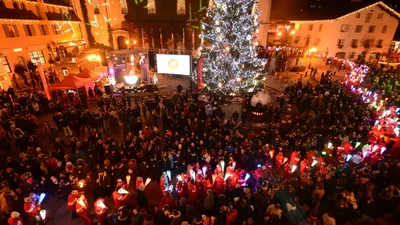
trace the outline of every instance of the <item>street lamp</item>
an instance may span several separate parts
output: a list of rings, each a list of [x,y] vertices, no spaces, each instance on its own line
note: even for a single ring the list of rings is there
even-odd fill
[[[129,44],[131,42],[128,40],[125,41],[127,48],[129,48]]]
[[[313,57],[313,53],[317,52],[318,50],[317,49],[313,47],[314,48],[309,49],[309,53],[311,53],[311,55],[309,63],[309,69],[311,69],[311,62]]]
[[[136,46],[137,42],[138,41],[134,40],[133,41],[134,46]]]

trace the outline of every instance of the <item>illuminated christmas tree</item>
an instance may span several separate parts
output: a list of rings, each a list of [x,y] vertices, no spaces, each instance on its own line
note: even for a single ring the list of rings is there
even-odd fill
[[[205,40],[200,49],[204,60],[203,72],[204,82],[209,90],[214,91],[219,91],[225,94],[252,92],[259,85],[260,80],[256,79],[262,72],[265,64],[265,60],[257,58],[256,51],[256,43],[253,41],[257,38],[254,34],[259,26],[259,22],[257,22],[257,18],[260,13],[257,10],[257,0],[215,0],[208,10],[208,16],[207,21],[202,23],[202,38]]]

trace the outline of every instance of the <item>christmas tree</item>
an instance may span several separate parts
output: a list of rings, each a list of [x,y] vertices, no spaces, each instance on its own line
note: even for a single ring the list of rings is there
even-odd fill
[[[226,94],[250,92],[254,91],[260,82],[257,78],[261,73],[265,64],[265,60],[257,58],[256,51],[256,43],[253,41],[257,38],[254,34],[259,26],[257,19],[259,12],[257,12],[257,0],[215,0],[208,10],[208,16],[207,21],[202,23],[202,32],[201,36],[204,40],[200,50],[204,59],[203,73],[204,75],[204,82],[208,89],[212,91],[218,91]]]

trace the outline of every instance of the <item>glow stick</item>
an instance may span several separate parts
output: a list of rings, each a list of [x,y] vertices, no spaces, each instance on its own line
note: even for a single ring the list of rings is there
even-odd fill
[[[197,174],[202,175],[202,170],[198,170],[197,173]]]
[[[224,179],[225,182],[231,175],[228,173],[226,173]]]
[[[312,165],[310,166],[314,167],[318,162],[317,160],[313,160]]]
[[[232,171],[234,171],[236,166],[236,162],[234,161],[233,160],[232,167]]]
[[[291,170],[292,174],[297,168],[297,166],[295,165],[293,165]]]
[[[350,160],[352,157],[352,155],[348,154],[346,157],[346,162],[350,161]]]
[[[40,212],[40,215],[41,219],[42,217],[42,220],[45,220],[46,218],[46,210],[40,210],[39,214]]]
[[[396,110],[394,111],[399,112],[400,110],[400,108],[396,108]]]
[[[244,181],[246,182],[250,177],[250,174],[248,173],[246,173]]]
[[[361,143],[362,142],[356,142],[355,148],[357,148]]]
[[[376,120],[375,122],[375,126],[379,124],[379,120]]]
[[[381,154],[383,154],[385,152],[386,148],[387,147],[382,147],[381,150]]]
[[[274,153],[271,149],[271,151],[269,151],[270,158],[272,159],[274,155]]]
[[[166,174],[169,180],[171,181],[171,171],[167,170],[169,171],[166,171]]]
[[[206,175],[207,169],[207,167],[205,165],[202,169],[204,175]]]
[[[213,183],[215,183],[215,181],[217,176],[218,175],[214,174],[213,173],[212,178]]]
[[[130,184],[131,176],[129,175],[127,175],[126,178],[127,185],[129,185]]]
[[[261,164],[259,164],[258,163],[257,168],[261,168]]]
[[[395,128],[394,131],[394,133],[397,135],[395,136],[399,136],[400,132],[400,129],[399,128]]]
[[[145,184],[146,187],[151,181],[151,178],[147,178]]]
[[[172,192],[173,188],[173,185],[170,185],[168,189],[168,190]]]
[[[321,153],[322,155],[326,155],[327,154],[326,151],[322,151]]]
[[[38,200],[38,204],[41,204],[44,199],[46,195],[45,193],[41,193]]]
[[[122,188],[121,187],[118,191],[119,194],[129,194],[129,192]]]
[[[182,181],[182,176],[181,175],[177,175],[177,177],[178,181]]]
[[[284,157],[283,162],[284,165],[288,160],[288,158],[286,157]]]
[[[225,164],[226,163],[222,160],[220,163],[222,170],[222,172],[224,172]]]
[[[368,152],[369,151],[362,151],[363,155],[363,159],[364,158],[367,156]]]
[[[82,187],[83,189],[84,183],[83,181],[79,181],[78,184],[78,185],[81,189]]]
[[[191,169],[190,174],[193,180],[197,179],[196,178],[196,175],[194,171],[192,170]]]
[[[83,194],[77,201],[77,203],[81,205],[82,207],[86,208],[87,207],[84,201],[83,200],[83,196],[84,198]]]
[[[332,147],[332,143],[329,142],[328,144],[328,148],[331,148]]]
[[[380,146],[376,145],[373,147],[372,153],[373,152],[375,152],[378,148]]]
[[[101,209],[102,208],[104,209],[108,207],[103,203],[105,202],[101,201],[97,201],[96,205],[97,203],[97,207],[98,205]]]

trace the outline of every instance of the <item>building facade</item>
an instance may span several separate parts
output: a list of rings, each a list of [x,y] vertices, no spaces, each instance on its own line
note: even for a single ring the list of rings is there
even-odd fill
[[[121,36],[129,40],[129,35],[127,31],[122,28],[122,22],[125,21],[125,16],[128,15],[128,5],[127,0],[70,0],[72,6],[78,17],[84,22],[89,44],[93,47],[98,48],[107,47],[113,49],[118,49],[117,39]]]
[[[1,25],[0,32],[0,60],[2,64],[0,68],[0,88],[6,89],[12,84],[11,80],[15,65],[19,64],[26,67],[28,61],[32,61],[36,65],[39,63],[45,67],[49,65],[49,60],[72,56],[78,52],[80,48],[85,48],[86,45],[84,31],[81,21],[75,14],[71,7],[66,4],[54,4],[46,3],[41,0],[34,1],[20,0],[16,1],[8,0],[2,0],[0,6],[0,21]]]
[[[312,50],[313,53],[321,55],[353,60],[362,59],[370,60],[379,59],[382,54],[388,52],[392,40],[399,24],[400,14],[382,2],[378,2],[342,15],[337,15],[333,18],[325,19],[312,19],[312,17],[299,18],[290,21],[291,25],[288,34],[291,35],[290,42],[291,47],[302,49],[306,51]]]

